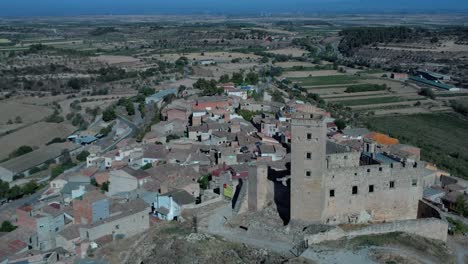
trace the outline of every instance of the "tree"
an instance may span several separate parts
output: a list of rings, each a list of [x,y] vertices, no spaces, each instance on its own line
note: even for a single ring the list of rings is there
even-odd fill
[[[201,78],[202,79],[198,79],[193,85],[194,88],[202,90],[202,95],[208,96],[219,95],[223,93],[223,89],[217,87],[217,82],[214,80],[208,80]]]
[[[4,198],[8,197],[8,193],[10,188],[9,187],[9,183],[4,181],[1,181],[0,179],[0,198]]]
[[[338,119],[336,120],[335,121],[335,125],[337,126],[338,130],[342,130],[346,128],[346,122],[342,119]]]
[[[261,63],[268,63],[269,62],[269,58],[265,56],[261,58],[263,59],[260,60]]]
[[[210,175],[204,175],[200,177],[197,182],[199,183],[200,188],[204,190],[208,189],[209,185],[209,179]]]
[[[91,154],[88,151],[84,150],[83,151],[79,153],[76,157],[77,160],[82,162],[85,161],[86,161],[87,157]]]
[[[244,83],[244,75],[242,71],[238,72],[233,73],[231,80],[235,85],[240,85]]]
[[[70,79],[67,83],[68,86],[74,90],[80,90],[82,85],[82,81],[81,80],[76,78],[71,78],[73,79]]]
[[[178,88],[178,93],[179,95],[183,93],[187,88],[185,85],[180,85]]]
[[[107,181],[102,184],[100,189],[105,192],[108,192],[109,190],[109,186],[110,182],[108,181]]]
[[[179,136],[172,134],[171,134],[167,136],[166,139],[166,143],[170,142],[171,140],[175,140],[180,138]]]
[[[18,115],[15,119],[15,123],[18,123],[16,124],[22,123],[22,118],[19,116]]]
[[[259,81],[259,77],[257,73],[253,72],[249,72],[246,76],[245,81],[247,84],[256,85],[258,82]]]
[[[109,107],[105,109],[103,113],[103,117],[102,117],[105,122],[108,122],[116,119],[116,115],[115,111],[113,107]]]
[[[464,195],[462,194],[461,194],[457,197],[456,202],[455,211],[459,213],[461,215],[465,217],[467,217],[468,215],[468,205],[465,201]]]
[[[152,163],[148,163],[146,164],[140,168],[142,169],[140,170],[147,170],[153,167]]]
[[[135,108],[133,102],[130,100],[126,100],[125,107],[128,115],[130,116],[135,115]]]
[[[11,188],[10,189],[8,193],[7,198],[11,200],[14,199],[18,198],[22,196],[22,191],[20,186],[16,185]]]
[[[52,169],[51,172],[51,179],[53,179],[58,176],[64,172],[64,169],[62,165],[58,165]]]
[[[434,92],[433,93],[432,89],[428,88],[424,88],[420,90],[418,94],[422,96],[424,96],[434,100],[436,98]]]
[[[33,194],[38,188],[39,187],[35,180],[33,180],[27,183],[27,184],[23,186],[22,190],[24,194]]]
[[[10,232],[16,229],[17,227],[18,226],[14,226],[10,221],[4,220],[6,221],[3,221],[0,228],[0,232]]]
[[[14,158],[28,153],[33,151],[33,149],[32,147],[23,145],[24,146],[21,146],[16,150],[9,155],[10,158]]]
[[[227,74],[223,74],[225,75],[221,75],[219,79],[219,83],[226,83],[230,81],[229,75]]]
[[[92,185],[97,187],[98,185],[98,184],[95,178],[91,178],[90,183]]]
[[[271,94],[273,102],[285,103],[285,101],[283,97],[283,95],[280,91],[276,90]]]

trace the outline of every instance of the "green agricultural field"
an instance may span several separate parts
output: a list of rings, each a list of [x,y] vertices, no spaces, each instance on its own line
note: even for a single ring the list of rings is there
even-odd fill
[[[435,94],[436,97],[445,97],[443,98],[448,97],[468,97],[468,93],[438,93],[440,94]]]
[[[3,45],[11,43],[12,42],[8,39],[2,38],[0,38],[0,45]]]
[[[375,84],[360,84],[356,85],[353,85],[348,87],[345,91],[345,93],[356,93],[361,92],[378,91],[382,91],[387,89],[387,87],[385,84],[381,85]]]
[[[284,68],[284,71],[288,72],[293,71],[311,71],[330,70],[334,70],[334,65],[332,64],[329,64],[327,65],[306,66],[295,66],[287,68]]]
[[[402,143],[406,143],[420,147],[422,150],[422,159],[428,161],[435,163],[438,167],[448,170],[454,175],[468,180],[468,142],[467,138],[468,132],[468,121],[457,114],[418,114],[416,115],[377,117],[367,120],[367,125],[370,129],[388,134],[399,139]]]
[[[331,85],[339,85],[356,83],[357,81],[361,80],[361,78],[357,76],[347,75],[337,75],[333,76],[323,76],[311,77],[293,78],[289,78],[292,82],[296,82],[300,83],[301,86],[310,86]]]
[[[377,104],[392,103],[404,101],[402,98],[396,96],[392,97],[387,97],[375,98],[359,99],[340,101],[338,102],[346,106],[350,106],[367,105]]]

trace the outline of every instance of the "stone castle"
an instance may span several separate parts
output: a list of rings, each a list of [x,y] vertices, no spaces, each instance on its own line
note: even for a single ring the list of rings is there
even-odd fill
[[[363,164],[361,157],[361,152],[351,151],[345,147],[328,141],[326,136],[327,130],[324,116],[319,115],[297,114],[292,118],[291,146],[291,219],[306,222],[329,224],[375,222],[413,219],[417,219],[418,203],[421,198],[424,186],[429,185],[434,181],[435,173],[426,169],[422,161],[403,162],[393,162],[370,165]],[[375,149],[372,144],[367,144],[366,149],[372,153]]]

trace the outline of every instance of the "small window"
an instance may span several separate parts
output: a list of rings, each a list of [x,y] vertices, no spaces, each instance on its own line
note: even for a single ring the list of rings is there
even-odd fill
[[[311,176],[311,171],[309,170],[308,169],[305,173],[306,176],[309,177]]]
[[[329,191],[330,198],[331,197],[335,197],[335,190],[333,189]]]
[[[312,138],[312,134],[311,133],[307,133],[307,140],[311,140]]]
[[[412,186],[417,186],[417,181],[418,180],[414,179],[412,181]]]
[[[344,160],[347,160],[348,158],[348,156],[346,154],[344,157]]]
[[[370,173],[370,169],[367,169],[367,172]]]
[[[354,195],[358,194],[358,187],[357,186],[353,186],[352,189],[352,194]]]
[[[369,193],[373,193],[374,191],[374,185],[369,185]]]
[[[389,183],[390,189],[396,188],[395,187],[395,182],[394,181],[390,181]]]
[[[357,173],[354,173],[355,176],[357,176]]]
[[[115,228],[118,229],[119,229],[119,225],[116,225]]]
[[[382,167],[379,167],[379,171],[382,172]]]
[[[312,157],[312,153],[311,152],[307,152],[306,155],[306,159],[309,159],[309,161]]]

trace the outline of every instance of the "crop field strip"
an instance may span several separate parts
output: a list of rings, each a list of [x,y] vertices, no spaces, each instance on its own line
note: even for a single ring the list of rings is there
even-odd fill
[[[303,86],[311,86],[332,85],[348,85],[356,82],[362,79],[361,77],[349,75],[339,75],[335,76],[324,76],[310,77],[294,78],[290,78],[290,79],[293,83],[297,83]]]
[[[465,139],[468,134],[468,123],[458,115],[452,114],[423,114],[399,116],[383,117],[372,118],[368,120],[368,125],[370,129],[390,134],[390,136],[398,138],[404,143],[415,145],[422,148],[422,159],[430,161],[444,168],[452,168],[451,171],[457,176],[468,179],[468,157],[466,151],[468,148],[468,141]]]

